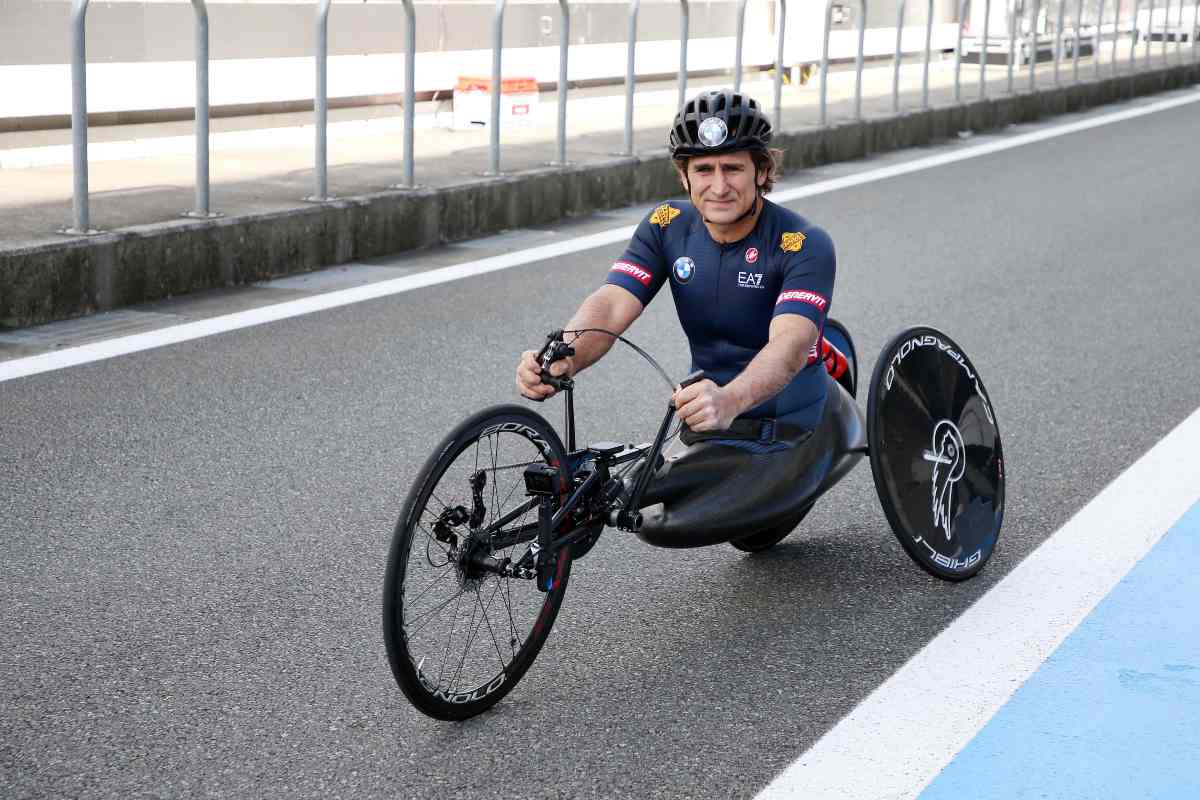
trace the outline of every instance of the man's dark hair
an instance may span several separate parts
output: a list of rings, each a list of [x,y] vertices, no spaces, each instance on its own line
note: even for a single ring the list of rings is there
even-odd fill
[[[766,174],[766,180],[760,189],[760,194],[766,194],[773,189],[776,181],[779,177],[785,151],[779,148],[769,148],[764,151],[750,151],[750,155],[754,164],[756,182],[759,174]],[[690,187],[690,183],[687,179],[687,168],[691,158],[685,156],[672,159],[676,168],[684,179],[686,185]]]

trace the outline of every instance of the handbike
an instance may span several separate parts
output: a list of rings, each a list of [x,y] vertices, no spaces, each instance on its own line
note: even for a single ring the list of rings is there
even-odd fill
[[[632,532],[656,547],[692,547],[727,542],[746,552],[765,550],[789,535],[823,494],[868,454],[876,489],[895,536],[918,565],[939,578],[959,582],[977,573],[992,554],[1003,518],[1004,480],[1000,438],[989,398],[972,363],[946,335],[929,327],[908,328],[886,345],[872,374],[865,417],[856,401],[857,355],[848,331],[834,320],[827,321],[821,353],[834,360],[821,422],[792,440],[769,431],[780,467],[769,470],[770,480],[740,467],[736,444],[718,439],[665,448],[680,431],[670,402],[653,442],[639,445],[603,442],[577,447],[572,378],[549,376],[549,365],[574,353],[562,330],[551,333],[538,355],[544,379],[565,397],[563,440],[543,416],[524,406],[498,404],[460,422],[426,461],[407,496],[391,545],[383,594],[384,635],[393,675],[406,696],[421,711],[438,719],[461,720],[481,713],[502,699],[519,681],[543,647],[565,595],[573,562],[589,553],[606,526]],[[713,458],[732,464],[728,477],[704,494],[663,495],[659,487],[686,482],[691,471],[712,474]],[[648,354],[618,335],[600,330],[630,345],[654,365],[673,389],[674,384]],[[682,388],[705,377],[697,371],[678,383]],[[750,487],[759,495],[731,504],[721,496],[745,498]]]

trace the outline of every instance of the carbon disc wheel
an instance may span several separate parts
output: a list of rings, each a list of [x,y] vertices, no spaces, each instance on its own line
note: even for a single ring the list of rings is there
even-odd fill
[[[947,335],[931,327],[916,327],[901,332],[885,346],[874,369],[869,390],[867,419],[870,461],[876,489],[890,525],[906,552],[925,570],[942,579],[958,582],[974,575],[988,562],[998,538],[1004,511],[1004,466],[1000,435],[991,402],[977,370],[965,354]]]
[[[531,463],[547,463],[558,468],[566,486],[565,451],[554,429],[539,415],[521,406],[494,406],[467,419],[443,440],[419,473],[409,493],[393,537],[385,579],[383,602],[384,639],[395,680],[413,705],[428,715],[443,720],[463,720],[490,708],[511,690],[535,659],[551,629],[567,587],[571,564],[569,548],[557,555],[552,589],[540,592],[533,580],[496,571],[496,564],[519,563],[536,540],[537,506],[525,493],[524,468]],[[498,546],[493,536],[498,529],[512,534],[513,543]]]

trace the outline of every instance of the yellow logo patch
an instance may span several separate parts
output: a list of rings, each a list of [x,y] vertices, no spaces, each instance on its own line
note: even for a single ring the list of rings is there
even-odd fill
[[[650,224],[656,224],[665,229],[681,212],[667,204],[662,204],[656,208],[649,218]]]
[[[803,233],[795,232],[787,232],[782,234],[780,246],[784,252],[800,252],[807,237]]]

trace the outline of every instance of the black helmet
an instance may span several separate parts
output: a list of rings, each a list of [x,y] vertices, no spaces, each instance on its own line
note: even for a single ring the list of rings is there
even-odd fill
[[[726,91],[706,91],[689,100],[676,115],[669,137],[669,142],[672,158],[708,155],[744,150],[766,151],[772,136],[772,125],[755,100],[738,92]]]

